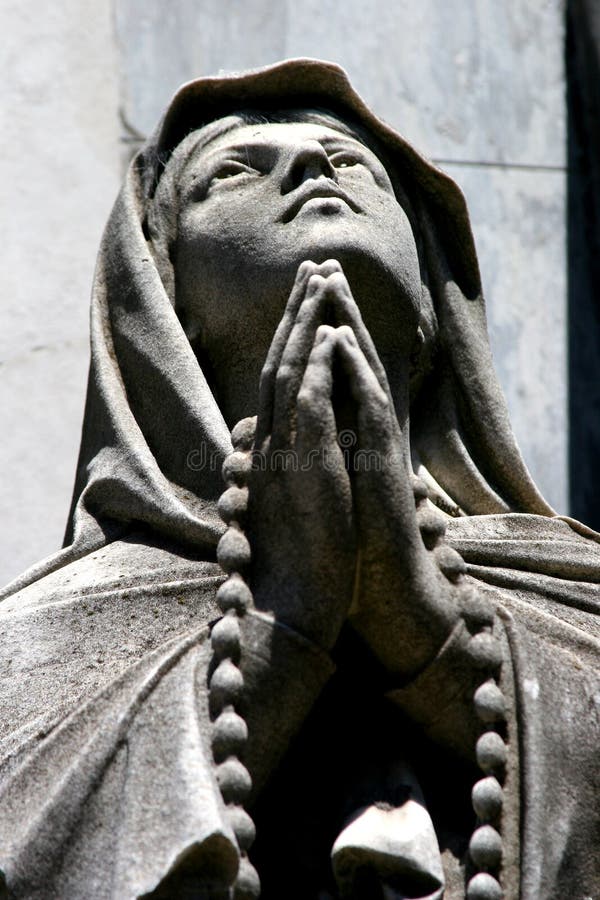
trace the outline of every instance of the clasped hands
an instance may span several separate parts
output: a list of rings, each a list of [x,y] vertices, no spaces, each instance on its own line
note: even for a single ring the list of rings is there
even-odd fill
[[[327,650],[331,649],[347,619],[389,672],[408,678],[426,665],[436,654],[459,616],[448,586],[423,543],[416,520],[407,426],[400,427],[385,371],[339,263],[331,259],[319,265],[309,262],[302,263],[261,374],[255,444],[255,464],[251,473],[247,528],[253,560],[250,578],[256,606]],[[352,429],[353,447],[342,447],[338,438],[341,424]]]

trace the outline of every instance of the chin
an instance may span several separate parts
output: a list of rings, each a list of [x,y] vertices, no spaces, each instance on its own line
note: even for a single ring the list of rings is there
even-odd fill
[[[318,228],[310,235],[304,235],[289,251],[290,264],[296,270],[303,261],[310,260],[318,264],[330,259],[338,260],[352,286],[351,277],[374,275],[376,271],[383,272],[388,268],[384,256],[373,242],[362,240],[349,230],[341,229]]]
[[[329,259],[337,259],[344,269],[357,273],[387,272],[391,278],[398,257],[411,257],[415,274],[419,271],[416,250],[402,234],[395,235],[390,233],[390,228],[374,222],[369,217],[357,214],[348,210],[348,214],[342,213],[328,215],[312,213],[300,217],[288,226],[291,252],[298,265],[307,258],[319,263]]]

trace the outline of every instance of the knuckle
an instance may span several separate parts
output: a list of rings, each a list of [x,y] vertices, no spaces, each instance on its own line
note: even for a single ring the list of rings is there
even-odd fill
[[[275,366],[271,363],[267,362],[263,367],[261,374],[261,382],[268,382],[272,380],[274,376],[275,372]]]
[[[349,288],[347,280],[342,270],[340,270],[333,272],[328,279],[328,286],[333,290],[344,296],[349,296]]]
[[[342,270],[341,265],[338,260],[334,258],[331,258],[324,261],[318,268],[322,273],[330,276],[335,272],[341,272]]]
[[[321,324],[317,329],[316,336],[321,340],[331,340],[335,335],[336,329],[330,325],[326,324]]]
[[[316,271],[319,267],[311,260],[304,260],[300,265],[298,269],[298,276],[303,276],[307,274],[310,274]]]
[[[307,286],[312,292],[316,292],[322,289],[323,286],[326,282],[325,278],[317,272],[311,274],[308,280],[308,284]]]
[[[354,342],[355,341],[355,337],[353,329],[349,325],[345,325],[338,326],[337,331],[340,336]]]
[[[293,369],[288,363],[284,363],[279,366],[275,378],[276,386],[284,386],[288,384],[291,379],[293,374]]]
[[[306,413],[313,408],[315,400],[315,393],[311,386],[303,386],[300,390],[297,397],[297,405],[299,412]]]

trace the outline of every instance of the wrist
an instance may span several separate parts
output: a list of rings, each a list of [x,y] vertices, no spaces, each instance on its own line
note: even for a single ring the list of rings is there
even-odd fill
[[[292,577],[285,583],[264,579],[252,584],[252,591],[256,610],[271,617],[274,621],[291,630],[328,654],[336,642],[342,627],[345,617],[335,597],[326,596],[316,589],[307,588],[300,590]]]

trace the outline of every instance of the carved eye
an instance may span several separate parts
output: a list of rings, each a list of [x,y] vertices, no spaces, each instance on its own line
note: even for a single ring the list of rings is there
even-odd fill
[[[210,181],[212,183],[222,181],[241,175],[255,175],[259,174],[256,169],[237,161],[227,161],[218,167],[211,176]]]
[[[360,161],[358,157],[345,151],[344,153],[339,153],[332,155],[331,162],[334,168],[348,168],[357,165]]]

